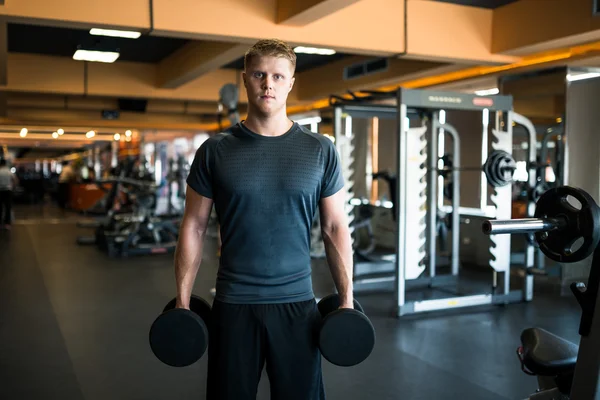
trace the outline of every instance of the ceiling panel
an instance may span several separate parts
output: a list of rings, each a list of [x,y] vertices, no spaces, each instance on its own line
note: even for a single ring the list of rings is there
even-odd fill
[[[106,50],[112,48],[119,49],[120,55],[119,60],[126,61],[149,63],[155,63],[163,59],[185,44],[188,40],[141,35],[138,39],[113,38],[90,35],[88,30],[83,30],[43,26],[8,23],[8,52],[28,53],[57,56],[72,57],[78,46],[96,46]]]

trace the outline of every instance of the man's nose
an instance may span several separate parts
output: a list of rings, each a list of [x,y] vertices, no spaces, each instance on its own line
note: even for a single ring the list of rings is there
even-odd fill
[[[263,88],[265,89],[269,89],[273,87],[273,79],[267,75],[263,81]]]

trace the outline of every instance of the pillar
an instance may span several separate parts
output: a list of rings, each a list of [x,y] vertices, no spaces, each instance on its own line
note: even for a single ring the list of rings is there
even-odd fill
[[[597,100],[600,95],[600,78],[569,82],[567,87],[565,129],[566,146],[565,155],[566,161],[565,184],[583,189],[591,195],[596,202],[600,202],[600,137],[598,130],[600,123],[600,115],[597,109],[598,102]],[[562,281],[563,293],[567,293],[569,284],[574,281],[582,281],[587,283],[590,270],[591,256],[579,263],[566,264],[562,266]]]

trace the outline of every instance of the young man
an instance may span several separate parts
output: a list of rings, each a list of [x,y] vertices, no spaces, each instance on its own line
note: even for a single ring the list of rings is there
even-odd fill
[[[269,379],[272,399],[320,400],[325,398],[321,370],[321,357],[316,340],[320,318],[312,288],[310,250],[310,224],[318,205],[329,266],[344,308],[353,308],[351,242],[344,206],[343,180],[338,155],[332,142],[324,136],[306,130],[287,118],[286,101],[294,83],[296,55],[288,45],[278,40],[261,40],[246,52],[243,79],[248,99],[248,115],[246,120],[207,140],[197,151],[187,181],[189,187],[175,260],[178,307],[189,308],[189,300],[202,256],[207,223],[212,206],[216,207],[222,238],[222,247],[211,319],[208,355],[207,400],[246,400],[255,399],[261,372],[265,363]]]

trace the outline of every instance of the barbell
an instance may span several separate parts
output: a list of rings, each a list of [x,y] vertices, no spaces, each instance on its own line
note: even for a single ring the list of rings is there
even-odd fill
[[[588,257],[596,248],[600,240],[600,209],[592,197],[586,192],[581,189],[568,186],[562,186],[550,189],[541,195],[536,204],[534,218],[529,218],[506,220],[487,220],[482,225],[482,230],[486,235],[503,234],[514,234],[518,233],[529,234],[533,233],[541,251],[551,260],[564,263],[578,262]]]

